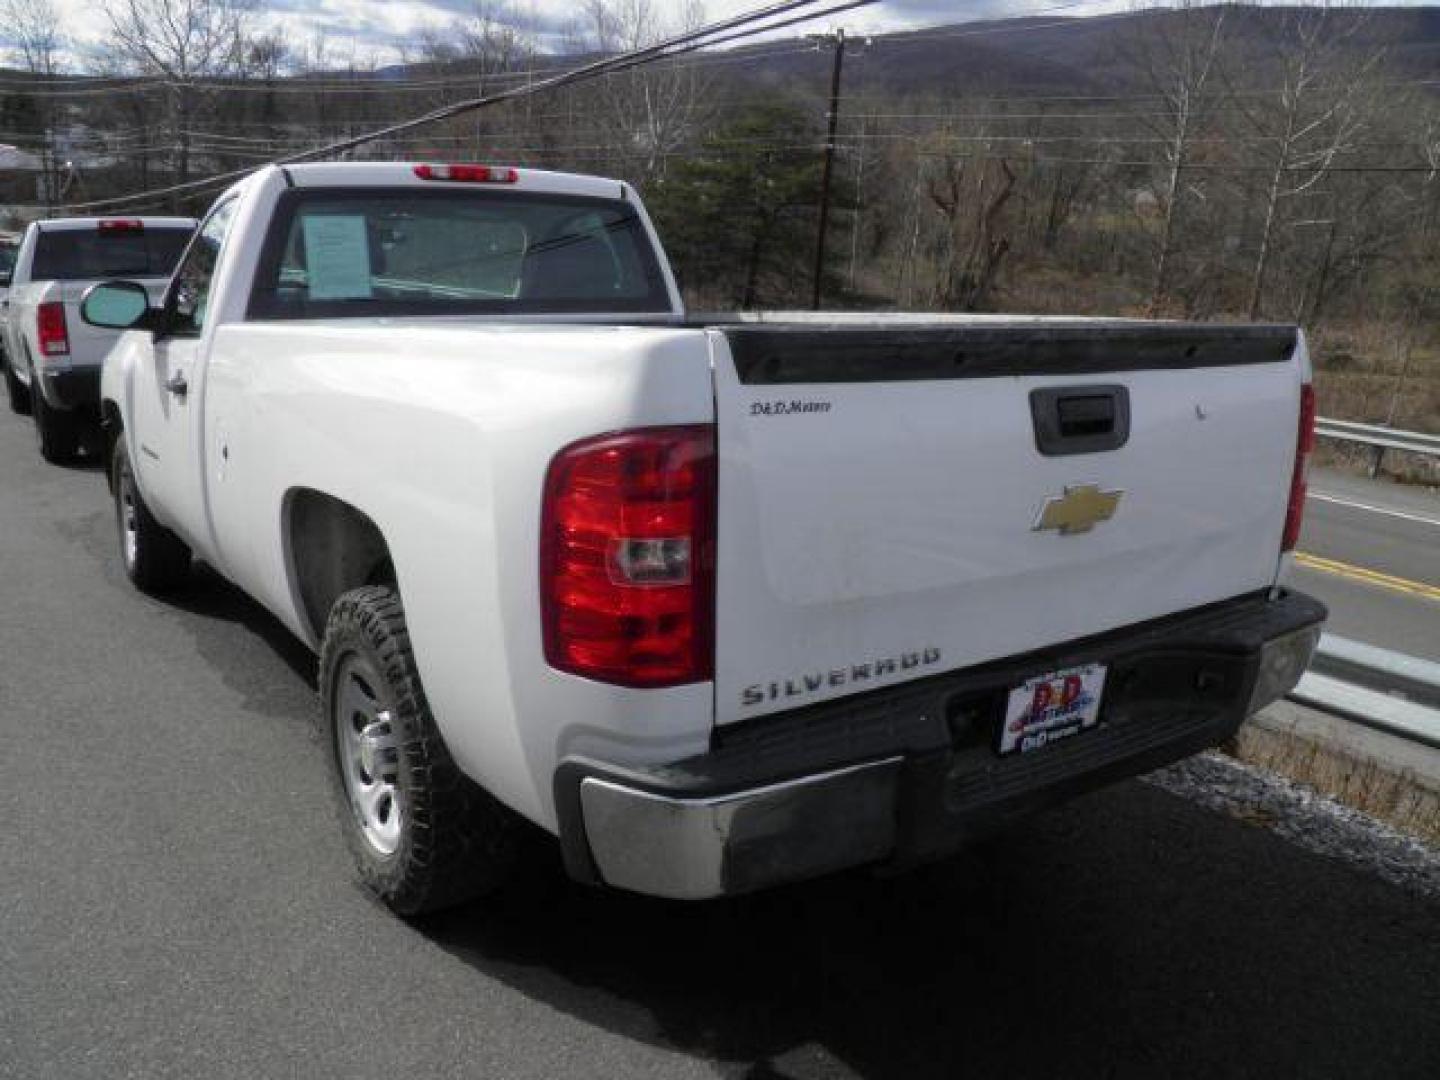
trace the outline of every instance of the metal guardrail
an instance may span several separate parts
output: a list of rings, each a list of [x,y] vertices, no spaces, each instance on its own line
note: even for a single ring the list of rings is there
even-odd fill
[[[1328,634],[1323,634],[1310,668],[1289,696],[1295,700],[1373,728],[1440,749],[1440,664]]]
[[[1323,634],[1311,667],[1289,697],[1357,722],[1440,749],[1440,664],[1328,634]],[[1401,450],[1440,458],[1440,435],[1404,431],[1381,425],[1317,418],[1316,433],[1322,437],[1371,446],[1370,477],[1376,477],[1386,450]]]
[[[1429,456],[1440,456],[1440,435],[1404,431],[1385,426],[1321,418],[1317,418],[1316,435],[1326,438],[1363,444],[1372,447],[1372,457],[1369,473],[1372,479],[1378,474],[1386,450],[1401,450]]]

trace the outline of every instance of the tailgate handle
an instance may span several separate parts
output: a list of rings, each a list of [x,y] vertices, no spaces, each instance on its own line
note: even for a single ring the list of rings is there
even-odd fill
[[[1042,455],[1053,456],[1112,451],[1124,446],[1128,440],[1130,425],[1128,389],[1122,385],[1083,385],[1044,388],[1030,391],[1030,403],[1037,447]]]

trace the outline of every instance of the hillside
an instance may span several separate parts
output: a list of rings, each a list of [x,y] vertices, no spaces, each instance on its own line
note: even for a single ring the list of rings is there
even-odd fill
[[[1139,33],[1166,33],[1177,18],[1172,12],[1140,12],[1116,16],[1057,18],[1034,17],[967,23],[874,37],[858,46],[852,71],[871,92],[922,98],[1010,94],[1093,94],[1131,90],[1118,59]],[[1440,5],[1416,8],[1377,8],[1370,11],[1368,25],[1355,38],[1356,49],[1383,44],[1395,67],[1417,78],[1440,77]],[[1286,18],[1294,9],[1232,6],[1226,15],[1231,38],[1247,43],[1247,67],[1262,72]],[[766,46],[753,51],[774,53],[764,64],[764,83],[810,82],[825,70],[826,58]]]

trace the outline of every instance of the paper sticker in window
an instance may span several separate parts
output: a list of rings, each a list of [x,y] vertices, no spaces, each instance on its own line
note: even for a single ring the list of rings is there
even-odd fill
[[[366,220],[363,215],[326,215],[304,216],[302,220],[309,285],[309,295],[312,300],[372,299],[371,272]]]

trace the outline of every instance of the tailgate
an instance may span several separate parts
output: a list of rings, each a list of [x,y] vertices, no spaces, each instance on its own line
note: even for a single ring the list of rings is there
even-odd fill
[[[717,722],[728,723],[1033,650],[1267,588],[1275,578],[1295,451],[1300,373],[1294,329],[1170,324],[1045,324],[1009,327],[983,324],[929,329],[737,327],[711,330],[716,388],[719,467],[716,657]]]

